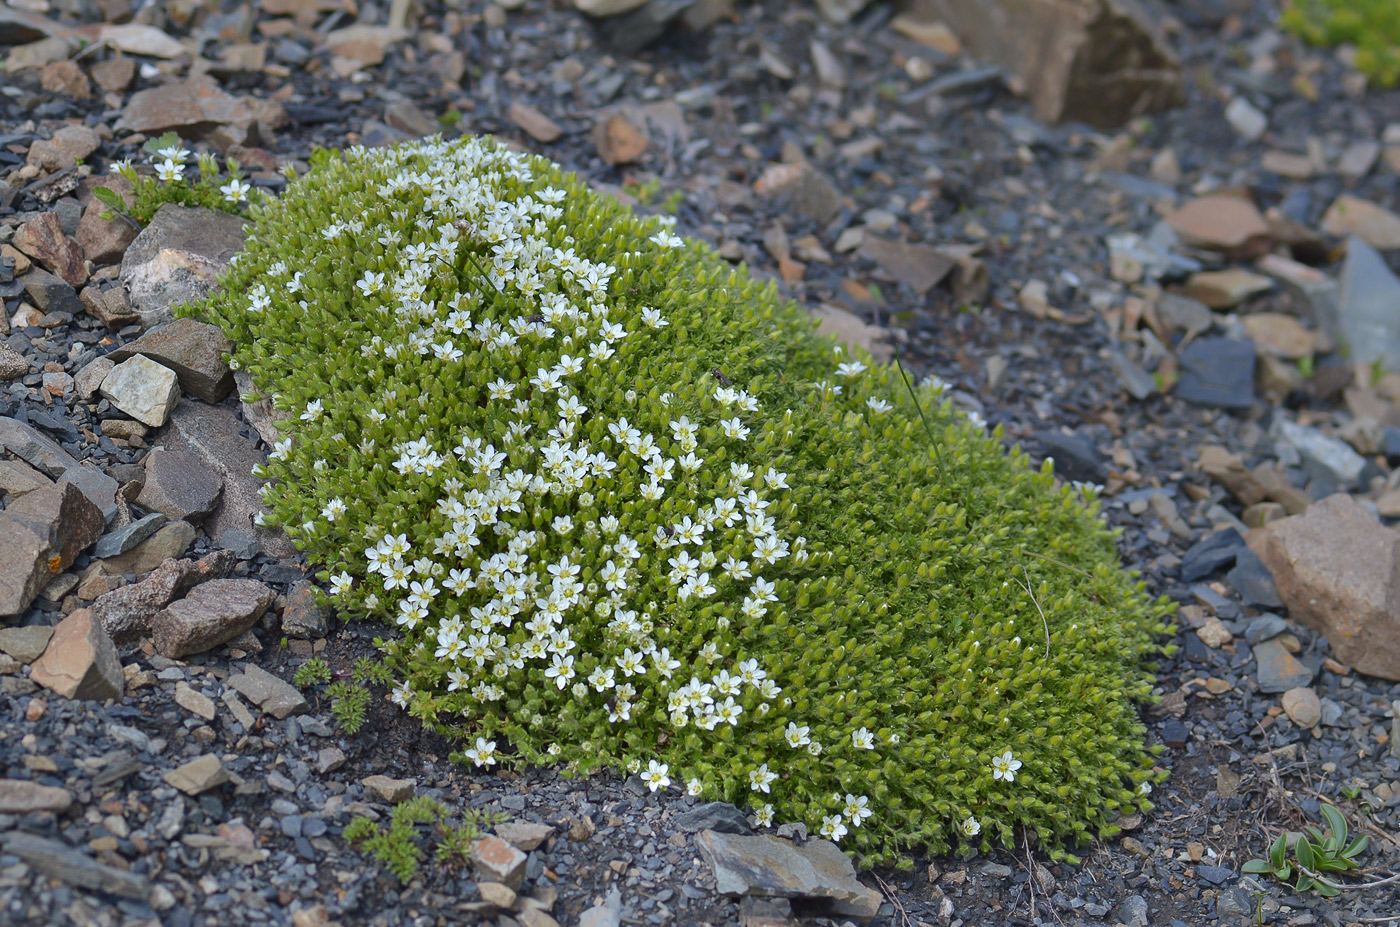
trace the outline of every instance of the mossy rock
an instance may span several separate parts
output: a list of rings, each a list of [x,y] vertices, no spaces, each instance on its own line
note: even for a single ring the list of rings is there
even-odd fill
[[[222,324],[238,346],[235,360],[290,418],[268,464],[265,496],[276,519],[323,570],[343,611],[384,619],[403,633],[381,646],[398,682],[393,698],[436,729],[464,738],[463,757],[479,763],[560,764],[580,774],[603,766],[642,772],[652,788],[678,787],[830,833],[865,862],[895,862],[908,850],[1013,844],[1022,827],[1056,852],[1114,830],[1115,816],[1147,808],[1154,768],[1137,708],[1148,699],[1166,611],[1121,564],[1090,492],[1063,486],[943,401],[939,384],[908,388],[899,368],[878,365],[815,333],[812,317],[698,242],[682,242],[662,219],[638,216],[547,163],[475,138],[325,156],[277,202],[256,208],[253,232],[218,296],[186,310]],[[1007,777],[993,761],[1009,752],[1020,767]]]

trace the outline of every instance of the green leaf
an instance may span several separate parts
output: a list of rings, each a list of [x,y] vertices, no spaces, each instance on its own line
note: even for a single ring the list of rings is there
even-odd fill
[[[1300,893],[1309,890],[1317,884],[1313,878],[1301,874],[1294,890]]]
[[[1326,819],[1331,830],[1331,835],[1337,848],[1345,845],[1348,833],[1348,828],[1344,817],[1335,807],[1329,804],[1322,804],[1320,808],[1321,812]]]
[[[181,139],[177,133],[169,131],[156,138],[148,140],[141,149],[154,158],[162,148],[181,147]]]
[[[120,212],[125,210],[125,203],[121,196],[110,188],[103,186],[98,186],[93,189],[93,196],[100,202],[116,211]]]
[[[1340,894],[1340,890],[1321,882],[1318,882],[1315,887],[1318,894],[1324,897],[1334,897]]]
[[[1278,867],[1263,859],[1251,859],[1242,865],[1242,871],[1246,873],[1260,874],[1273,873]]]
[[[1300,865],[1306,869],[1316,869],[1316,857],[1314,845],[1305,838],[1300,838],[1295,847],[1295,855]]]
[[[1352,844],[1342,851],[1342,856],[1348,859],[1353,859],[1367,847],[1369,838],[1364,835],[1355,840]]]
[[[1282,868],[1286,863],[1287,834],[1280,834],[1270,848],[1269,859],[1274,869]]]

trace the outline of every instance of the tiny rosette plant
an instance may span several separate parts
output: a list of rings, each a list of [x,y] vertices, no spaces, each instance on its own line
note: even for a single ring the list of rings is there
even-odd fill
[[[642,773],[652,791],[671,788],[748,807],[760,823],[799,819],[871,862],[897,860],[906,848],[1009,845],[1022,827],[1055,848],[1113,832],[1116,815],[1146,808],[1155,771],[1137,708],[1148,699],[1167,608],[1118,564],[1114,541],[1085,492],[1057,485],[1049,465],[1037,470],[943,400],[938,383],[907,390],[898,371],[816,335],[810,315],[657,218],[640,217],[542,160],[472,137],[324,156],[277,201],[254,207],[252,234],[218,295],[188,311],[221,323],[239,347],[233,360],[286,417],[264,472],[271,515],[319,565],[341,610],[388,621],[401,635],[381,644],[397,705],[466,745],[458,757],[477,764],[558,764],[577,774],[607,766]]]
[[[1340,895],[1340,889],[1331,883],[1329,876],[1358,868],[1357,858],[1368,846],[1368,838],[1364,835],[1348,843],[1348,826],[1343,815],[1333,805],[1321,804],[1320,810],[1329,827],[1326,836],[1315,825],[1307,825],[1303,833],[1298,835],[1294,847],[1294,863],[1289,863],[1286,854],[1289,834],[1282,834],[1271,844],[1267,858],[1248,860],[1242,868],[1245,873],[1268,874],[1284,882],[1294,877],[1295,863],[1297,878],[1294,888],[1299,892],[1314,890],[1325,898]]]

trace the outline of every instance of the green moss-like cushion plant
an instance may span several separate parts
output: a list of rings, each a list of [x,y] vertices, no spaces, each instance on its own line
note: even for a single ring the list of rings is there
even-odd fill
[[[1291,0],[1280,20],[1282,26],[1313,44],[1329,46],[1348,44],[1356,46],[1355,65],[1376,86],[1393,87],[1400,83],[1400,3],[1395,0]]]
[[[463,739],[461,757],[476,764],[561,764],[575,773],[608,766],[640,774],[653,791],[670,787],[748,807],[760,821],[801,820],[870,862],[898,860],[905,849],[1019,843],[1020,827],[1055,847],[1113,831],[1113,816],[1146,807],[1154,768],[1135,703],[1148,699],[1163,610],[1119,564],[1112,535],[1095,516],[1091,493],[1062,487],[941,400],[937,384],[907,390],[900,373],[816,335],[811,316],[658,219],[638,216],[547,163],[477,138],[326,156],[276,202],[256,207],[250,240],[215,298],[190,310],[221,323],[238,345],[235,361],[288,417],[265,471],[270,512],[319,565],[342,609],[397,625],[402,636],[380,644],[398,683],[391,698],[428,724]]]

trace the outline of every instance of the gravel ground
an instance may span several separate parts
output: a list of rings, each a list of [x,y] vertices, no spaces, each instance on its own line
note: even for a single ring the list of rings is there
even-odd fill
[[[1345,421],[1336,356],[1319,355],[1318,375],[1277,403],[1262,395],[1235,412],[1189,404],[1171,394],[1132,399],[1114,355],[1147,367],[1152,343],[1120,336],[1139,289],[1112,279],[1106,237],[1123,231],[1147,235],[1166,212],[1195,193],[1243,185],[1309,230],[1340,191],[1394,206],[1400,175],[1382,164],[1359,179],[1324,171],[1291,180],[1261,166],[1269,148],[1336,153],[1400,121],[1400,92],[1359,93],[1338,57],[1305,49],[1271,29],[1272,4],[1200,0],[1174,8],[1189,103],[1110,136],[1079,126],[1046,127],[975,62],[946,57],[892,31],[884,3],[837,27],[803,3],[750,3],[699,33],[675,31],[635,56],[606,53],[597,30],[565,4],[526,1],[518,9],[423,2],[417,40],[390,46],[383,63],[343,79],[307,38],[255,32],[270,65],[228,72],[226,89],[279,102],[293,121],[262,142],[270,161],[304,160],[314,147],[397,139],[451,111],[454,131],[499,134],[652,208],[673,207],[681,229],[776,277],[806,306],[835,305],[896,333],[906,367],[950,381],[957,400],[1074,478],[1106,483],[1105,517],[1122,529],[1121,551],[1150,587],[1184,605],[1177,651],[1160,666],[1162,702],[1146,714],[1169,776],[1150,815],[1121,822],[1126,835],[1079,850],[1080,864],[1053,863],[1036,847],[969,858],[911,859],[908,871],[861,874],[887,895],[876,924],[1096,924],[1377,923],[1400,912],[1395,884],[1327,899],[1240,877],[1240,866],[1280,831],[1316,819],[1319,800],[1333,801],[1371,842],[1370,879],[1395,869],[1399,847],[1400,761],[1390,744],[1396,686],[1336,664],[1323,637],[1292,621],[1273,628],[1258,586],[1220,571],[1191,575],[1193,545],[1239,516],[1243,507],[1195,466],[1201,447],[1220,444],[1253,463],[1279,460],[1303,486],[1299,457],[1269,431],[1280,411],[1318,423]],[[769,924],[722,894],[681,818],[693,800],[647,793],[636,779],[563,780],[551,773],[476,775],[447,760],[451,747],[378,698],[362,734],[346,737],[313,691],[309,714],[240,720],[223,682],[250,662],[286,679],[314,649],[344,675],[380,629],[349,625],[317,641],[285,640],[271,620],[254,631],[260,652],[220,649],[176,663],[140,649],[121,653],[139,688],[120,705],[65,700],[37,690],[13,667],[0,680],[0,775],[69,788],[80,810],[0,817],[0,830],[56,838],[110,868],[94,893],[0,854],[0,921],[27,924],[529,924],[528,917],[483,911],[473,871],[429,864],[408,886],[347,847],[338,833],[353,814],[389,809],[362,784],[372,774],[409,779],[456,811],[484,808],[555,827],[552,839],[529,853],[525,886],[566,925],[619,889],[622,924]],[[39,391],[45,362],[72,371],[75,342],[106,350],[104,325],[82,313],[50,327],[15,325],[2,338],[36,370],[0,394],[0,409],[76,446],[107,410]],[[31,142],[76,117],[105,135],[93,165],[134,152],[110,133],[131,93],[160,79],[144,64],[131,88],[77,101],[21,71],[0,95],[0,171],[19,167]],[[879,234],[892,240],[976,247],[989,288],[921,287],[917,274],[871,261],[859,240]],[[1322,705],[1321,724],[1300,728],[1261,685],[1254,646],[1274,636],[1298,656]],[[139,18],[180,37],[202,36],[210,60],[238,39],[237,4],[215,17],[153,6]],[[636,164],[612,167],[599,153],[592,127],[623,106],[642,123],[651,145]],[[807,161],[828,180],[835,199],[755,196],[754,186],[775,163]],[[194,755],[217,753],[236,783],[190,799],[162,777]],[[54,203],[43,183],[0,187],[2,231]],[[234,568],[286,594],[301,574],[295,559],[257,556]],[[1224,117],[1225,101],[1241,93],[1268,115],[1264,140],[1244,140]],[[81,450],[111,474],[140,463],[145,449],[101,439]],[[174,701],[179,683],[210,697],[218,711],[208,720]],[[121,870],[163,887],[152,898],[119,899]],[[540,143],[524,105],[557,124],[559,138]],[[1043,280],[1049,312],[1029,311],[1022,287]],[[61,603],[40,599],[25,623],[55,623]],[[1215,648],[1194,631],[1214,617],[1230,634]],[[1281,293],[1250,303],[1250,310],[1296,310]],[[322,34],[352,21],[337,11],[312,17]],[[0,281],[8,318],[19,310],[21,287]],[[363,2],[360,20],[383,22],[386,9]],[[839,65],[818,75],[812,43]],[[1237,319],[1215,316],[1216,331],[1237,331]]]

